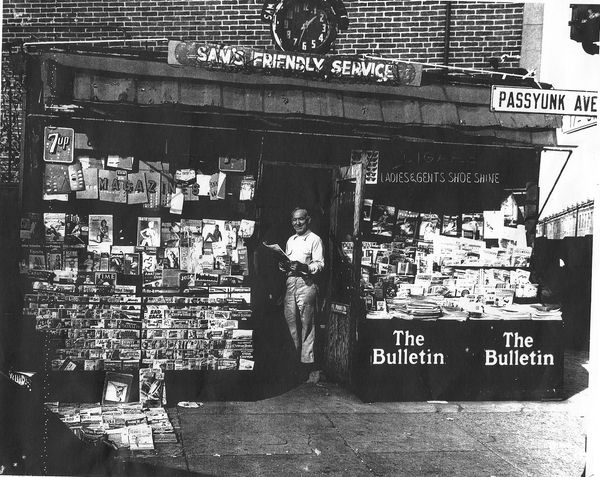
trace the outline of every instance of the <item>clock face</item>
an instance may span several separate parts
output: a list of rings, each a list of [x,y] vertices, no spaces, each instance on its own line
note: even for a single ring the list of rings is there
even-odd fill
[[[273,18],[272,29],[273,36],[279,48],[285,51],[291,51],[321,53],[325,52],[329,49],[335,38],[337,33],[335,15],[331,7],[323,0],[285,0],[278,5]]]

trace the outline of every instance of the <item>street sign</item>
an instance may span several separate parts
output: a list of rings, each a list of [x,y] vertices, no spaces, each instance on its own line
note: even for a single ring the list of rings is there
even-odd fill
[[[491,89],[491,102],[490,107],[492,111],[501,112],[533,113],[581,116],[597,116],[598,110],[598,93],[591,91],[579,91],[509,87],[493,85]]]
[[[588,116],[589,117],[581,116],[565,116],[563,119],[563,125],[561,129],[563,134],[569,134],[585,129],[596,126],[597,124],[597,118]]]

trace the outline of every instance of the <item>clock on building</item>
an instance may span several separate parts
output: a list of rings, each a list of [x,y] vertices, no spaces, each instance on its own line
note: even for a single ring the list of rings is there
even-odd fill
[[[319,53],[324,53],[329,50],[337,35],[338,25],[338,17],[334,8],[327,0],[283,0],[274,6],[271,18],[272,34],[275,42],[280,49],[286,51],[291,51]]]

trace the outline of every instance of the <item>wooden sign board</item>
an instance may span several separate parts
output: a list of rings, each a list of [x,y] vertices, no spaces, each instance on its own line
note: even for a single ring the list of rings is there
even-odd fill
[[[377,59],[368,59],[339,55],[322,55],[293,52],[256,50],[248,48],[223,45],[211,45],[193,42],[170,41],[168,49],[168,65],[189,66],[248,72],[264,72],[270,74],[300,76],[323,80],[335,79],[339,80],[389,85],[398,85],[421,86],[422,65]]]

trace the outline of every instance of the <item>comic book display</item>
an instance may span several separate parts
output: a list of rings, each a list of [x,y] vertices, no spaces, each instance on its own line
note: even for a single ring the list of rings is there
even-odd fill
[[[136,372],[140,368],[170,370],[253,370],[252,330],[247,329],[250,321],[250,288],[246,282],[249,273],[247,241],[254,233],[254,217],[248,216],[238,220],[191,216],[186,207],[187,202],[203,200],[223,201],[228,173],[208,175],[189,169],[170,170],[167,163],[139,161],[134,158],[109,155],[102,160],[81,156],[73,160],[79,171],[71,189],[68,180],[60,188],[55,164],[46,164],[44,199],[55,203],[60,193],[61,211],[29,212],[22,217],[20,235],[22,244],[21,273],[28,278],[31,288],[25,297],[24,315],[35,320],[37,329],[46,333],[51,345],[51,369],[58,371],[87,371]],[[240,188],[233,196],[240,201],[253,200],[254,178],[243,174],[237,182]],[[93,201],[113,203],[126,212],[132,207],[132,218],[125,218],[123,213],[96,213]]]

